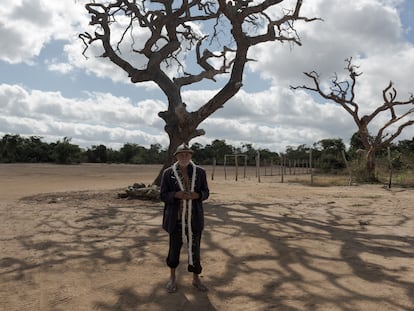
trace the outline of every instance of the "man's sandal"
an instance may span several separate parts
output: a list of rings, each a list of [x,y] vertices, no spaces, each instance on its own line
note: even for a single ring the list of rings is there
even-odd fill
[[[167,285],[166,286],[167,292],[169,293],[173,293],[177,292],[177,287],[175,283],[171,281],[168,281]]]

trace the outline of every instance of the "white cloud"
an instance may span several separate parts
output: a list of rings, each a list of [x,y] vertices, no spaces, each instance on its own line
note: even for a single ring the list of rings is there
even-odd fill
[[[0,24],[0,36],[1,40],[0,59],[13,64],[23,62],[30,63],[34,61],[44,47],[52,40],[72,40],[77,37],[77,32],[76,25],[82,24],[87,25],[86,15],[82,5],[72,0],[62,0],[58,1],[50,0],[24,0],[22,1],[12,1],[0,8],[0,14],[2,17]]]
[[[303,82],[302,72],[315,70],[326,76],[344,69],[344,59],[350,57],[359,58],[370,57],[380,54],[386,56],[391,55],[403,48],[404,44],[401,40],[402,29],[397,10],[392,7],[386,6],[379,1],[364,0],[366,1],[345,2],[337,0],[317,0],[319,1],[306,2],[303,7],[305,15],[319,17],[324,21],[316,21],[309,23],[299,23],[295,24],[304,46],[290,46],[286,44],[270,43],[255,48],[252,53],[258,61],[250,64],[253,70],[261,72],[262,76],[271,80],[276,84],[283,85],[291,84],[295,81]]]
[[[163,109],[163,103],[149,100],[134,104],[128,98],[116,97],[106,93],[88,93],[86,98],[70,99],[64,97],[58,92],[45,92],[34,90],[30,92],[19,86],[2,84],[0,88],[0,107],[3,112],[0,133],[20,133],[24,135],[50,137],[72,137],[74,141],[96,141],[102,139],[100,143],[106,142],[110,145],[121,145],[127,142],[133,142],[148,146],[153,143],[167,144],[167,138],[162,133],[162,120],[153,112]]]
[[[56,62],[57,63],[52,63],[48,64],[48,69],[51,71],[60,72],[58,73],[66,74],[70,73],[74,69],[72,65],[68,63],[64,63]]]

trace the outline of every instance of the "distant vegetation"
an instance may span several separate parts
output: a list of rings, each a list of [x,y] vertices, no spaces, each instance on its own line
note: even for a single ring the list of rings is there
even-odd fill
[[[147,148],[134,143],[126,143],[118,150],[114,150],[103,145],[95,145],[85,149],[71,143],[71,139],[66,137],[53,143],[46,143],[38,136],[24,137],[17,135],[5,134],[0,141],[0,163],[48,163],[65,164],[88,163],[115,163],[138,164],[163,164],[166,156],[166,151],[160,144],[154,144]],[[215,140],[204,146],[197,143],[190,146],[195,152],[193,158],[195,162],[201,165],[212,165],[214,161],[218,165],[224,165],[224,155],[237,154],[245,155],[240,165],[244,165],[244,158],[246,158],[246,164],[251,166],[256,165],[256,159],[259,152],[261,165],[268,165],[272,163],[285,163],[290,164],[309,159],[311,148],[313,165],[319,173],[328,174],[340,174],[346,171],[345,155],[348,165],[353,164],[354,172],[358,173],[358,168],[364,151],[355,133],[350,141],[350,146],[347,150],[342,139],[323,139],[310,146],[306,145],[294,146],[287,146],[283,153],[274,152],[267,149],[256,149],[250,144],[243,144],[239,147],[229,145],[223,140]],[[385,149],[378,153],[377,161],[381,170],[386,171],[391,163],[393,170],[411,172],[414,167],[414,138],[410,140],[400,140],[397,145],[391,144],[389,149]]]

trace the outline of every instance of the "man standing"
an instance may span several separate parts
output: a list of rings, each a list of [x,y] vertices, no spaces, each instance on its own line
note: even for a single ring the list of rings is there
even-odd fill
[[[162,177],[160,191],[161,200],[165,203],[164,207],[163,222],[162,226],[169,234],[169,249],[168,256],[166,260],[167,265],[170,269],[170,278],[167,284],[167,290],[171,293],[177,290],[175,271],[179,264],[180,252],[183,244],[186,243],[188,248],[188,271],[193,273],[192,285],[200,291],[207,291],[207,287],[202,283],[199,277],[201,273],[202,269],[200,257],[200,246],[201,236],[204,226],[204,215],[202,202],[208,198],[209,192],[205,170],[197,165],[191,160],[193,152],[187,145],[183,144],[179,146],[174,154],[177,160],[173,165],[165,170]]]

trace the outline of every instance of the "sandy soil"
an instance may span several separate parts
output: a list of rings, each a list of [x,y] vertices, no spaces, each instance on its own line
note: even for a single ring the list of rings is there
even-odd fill
[[[206,226],[202,242],[203,280],[210,289],[206,294],[191,287],[191,276],[186,270],[185,250],[178,271],[178,293],[167,294],[164,287],[168,277],[168,270],[165,265],[168,237],[161,227],[162,205],[158,202],[118,199],[117,194],[135,182],[151,183],[160,167],[156,166],[111,165],[87,165],[67,166],[27,164],[23,165],[0,165],[0,310],[11,311],[62,310],[221,310],[339,310],[343,311],[368,310],[414,310],[414,190],[394,188],[388,191],[379,185],[319,188],[286,183],[257,182],[253,177],[225,181],[223,174],[215,172],[213,181],[209,178],[211,197],[205,202]],[[213,173],[206,167],[209,177]]]

